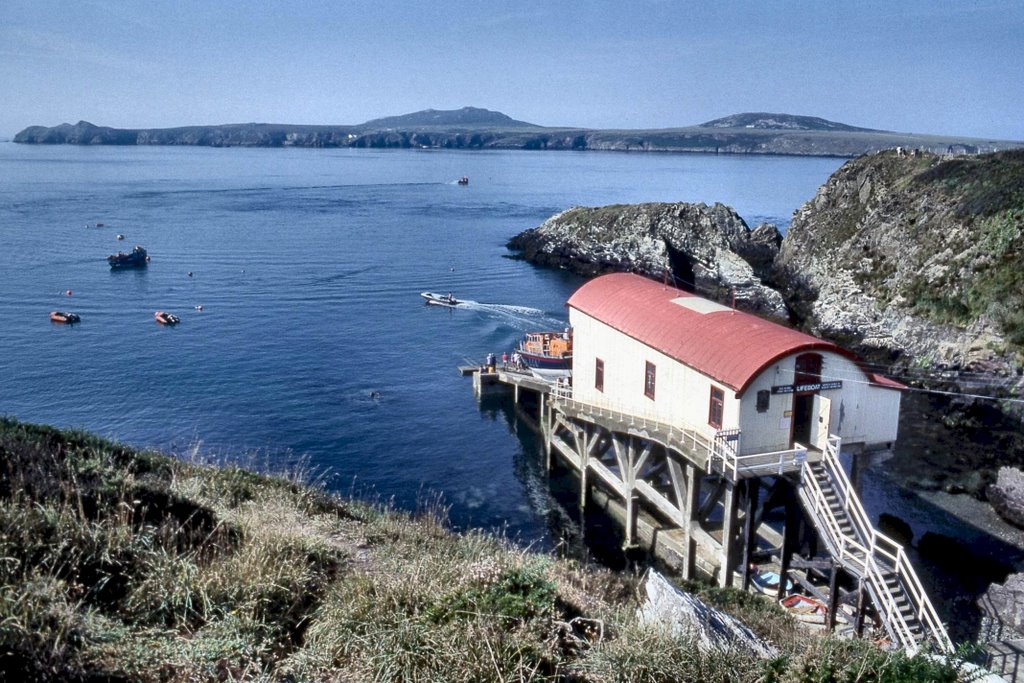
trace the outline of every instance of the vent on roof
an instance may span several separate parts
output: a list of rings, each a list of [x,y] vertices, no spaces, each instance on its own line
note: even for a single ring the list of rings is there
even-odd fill
[[[671,300],[672,303],[683,307],[700,314],[704,314],[716,312],[725,312],[733,310],[728,307],[706,299],[698,297],[679,297]]]

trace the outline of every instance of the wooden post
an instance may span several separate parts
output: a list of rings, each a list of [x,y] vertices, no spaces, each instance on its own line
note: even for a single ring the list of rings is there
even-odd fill
[[[696,545],[693,536],[693,527],[696,522],[696,518],[699,507],[701,476],[700,472],[695,465],[686,463],[684,469],[686,474],[685,495],[683,502],[684,532],[683,577],[688,580],[695,578],[696,572]]]
[[[587,491],[587,477],[589,466],[589,455],[586,443],[586,433],[581,429],[577,441],[580,459],[580,489],[579,510],[582,524],[584,514],[586,509]]]
[[[719,587],[728,587],[732,585],[732,577],[736,563],[735,542],[737,519],[737,506],[738,502],[734,482],[726,481],[724,493],[724,514],[722,532]]]
[[[635,472],[636,450],[635,439],[631,437],[627,439],[626,454],[626,468],[620,473],[625,487],[625,511],[626,515],[625,526],[625,537],[624,550],[634,547],[637,524],[637,510],[635,486]]]
[[[858,581],[858,591],[856,611],[854,622],[854,632],[859,639],[863,635],[864,615],[866,592],[863,578]]]
[[[743,551],[742,555],[741,584],[742,590],[748,591],[750,582],[750,558],[756,544],[756,536],[754,526],[754,519],[759,497],[760,480],[756,478],[750,478],[745,481],[746,498],[743,534]]]
[[[839,595],[838,582],[838,578],[842,568],[833,560],[829,586],[829,596],[826,626],[829,633],[834,632],[836,623]]]
[[[779,574],[780,578],[776,599],[781,600],[786,596],[786,587],[791,559],[798,540],[798,535],[800,526],[794,491],[792,485],[787,485],[787,492],[785,506],[785,517],[783,543]]]

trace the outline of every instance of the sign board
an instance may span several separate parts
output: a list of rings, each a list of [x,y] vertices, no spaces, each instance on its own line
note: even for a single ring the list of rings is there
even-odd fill
[[[812,392],[824,390],[832,390],[842,388],[842,380],[835,380],[833,381],[800,384],[780,385],[772,386],[771,391],[773,395],[783,394]]]

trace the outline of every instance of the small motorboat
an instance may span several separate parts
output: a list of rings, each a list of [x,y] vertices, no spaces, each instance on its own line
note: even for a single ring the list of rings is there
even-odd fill
[[[157,322],[163,325],[177,325],[181,320],[173,314],[162,311],[156,311],[154,315]]]
[[[466,302],[456,299],[450,291],[447,295],[430,292],[422,292],[421,296],[426,300],[426,304],[454,307]]]
[[[107,257],[107,261],[112,269],[131,268],[143,267],[148,264],[149,258],[146,249],[139,245],[136,245],[131,252],[126,253],[122,251]]]
[[[80,322],[80,316],[77,314],[72,312],[56,311],[51,311],[49,317],[52,322],[64,324],[72,324]]]
[[[805,623],[818,624],[824,624],[827,616],[827,607],[822,601],[812,597],[797,594],[793,594],[779,601],[780,605],[796,618],[796,619]]]
[[[458,179],[457,183],[460,185],[468,185],[469,181],[468,176],[463,176]]]

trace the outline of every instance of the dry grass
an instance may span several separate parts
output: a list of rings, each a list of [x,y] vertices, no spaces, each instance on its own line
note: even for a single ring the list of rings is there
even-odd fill
[[[631,577],[537,554],[480,532],[452,533],[436,500],[414,515],[354,501],[344,501],[301,483],[302,472],[285,477],[259,476],[238,467],[211,468],[152,454],[137,454],[94,437],[1,420],[0,431],[0,680],[121,681],[720,681],[917,680],[901,675],[914,660],[878,654],[869,644],[813,644],[786,631],[785,617],[733,596],[719,600],[749,616],[789,654],[768,664],[733,654],[705,655],[690,641],[636,624],[636,587]],[[932,680],[953,680],[933,664]]]

